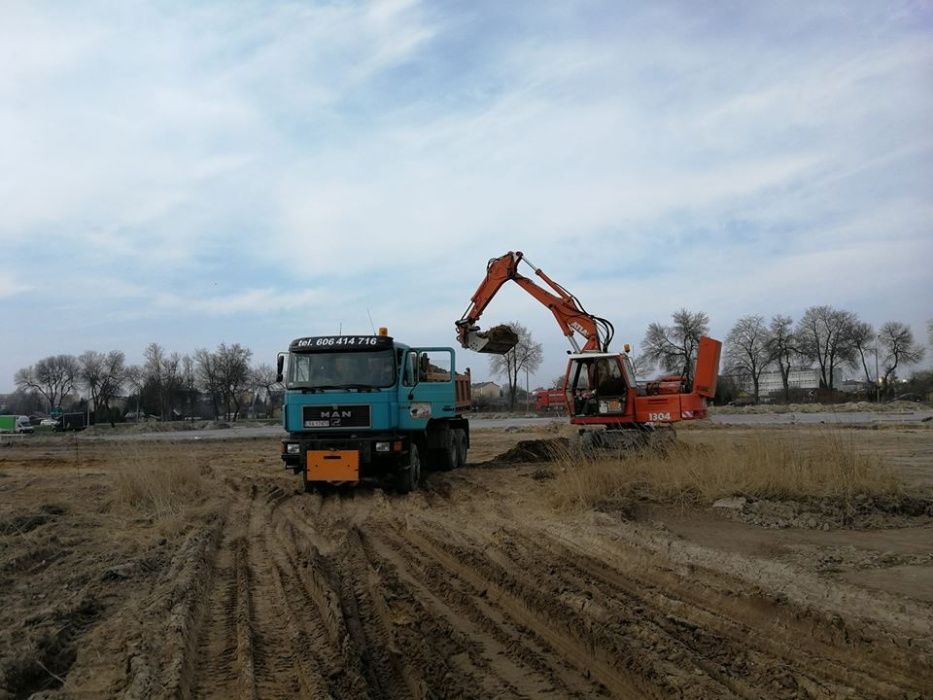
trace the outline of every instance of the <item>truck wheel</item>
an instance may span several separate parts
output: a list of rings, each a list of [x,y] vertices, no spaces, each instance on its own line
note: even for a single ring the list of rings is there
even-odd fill
[[[454,431],[456,435],[457,457],[457,468],[465,466],[467,461],[467,455],[468,447],[466,431],[462,429],[458,429]]]
[[[458,466],[458,458],[459,454],[457,437],[456,436],[457,430],[453,429],[447,431],[445,447],[436,450],[436,463],[439,470],[448,471]]]
[[[417,446],[413,442],[410,447],[410,461],[409,465],[400,469],[398,477],[398,491],[401,493],[409,493],[418,489],[421,478],[421,463],[419,451]]]

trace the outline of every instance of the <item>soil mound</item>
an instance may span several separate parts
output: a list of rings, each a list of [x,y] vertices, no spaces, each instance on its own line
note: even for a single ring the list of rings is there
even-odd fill
[[[717,509],[726,515],[760,527],[781,529],[791,527],[813,529],[873,529],[912,526],[917,526],[919,522],[933,522],[933,496],[870,496],[860,495],[851,500],[840,498],[810,498],[795,500],[749,499],[722,499],[723,506]]]
[[[540,439],[519,441],[514,447],[502,453],[493,459],[494,462],[517,463],[529,463],[554,460],[559,455],[569,450],[569,442],[567,438],[560,437],[549,439]]]

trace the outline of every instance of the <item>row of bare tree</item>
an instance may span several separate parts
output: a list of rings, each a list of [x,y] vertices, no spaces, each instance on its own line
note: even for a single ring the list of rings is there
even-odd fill
[[[50,410],[61,407],[64,400],[80,389],[85,391],[98,418],[112,415],[111,404],[114,398],[127,392],[136,398],[136,413],[138,417],[142,405],[166,420],[181,411],[191,415],[202,400],[208,401],[215,418],[222,415],[237,419],[245,401],[270,396],[276,387],[276,370],[268,364],[250,367],[252,351],[236,343],[229,345],[222,343],[214,351],[199,348],[192,355],[169,352],[157,343],[152,343],[144,350],[144,362],[139,365],[126,365],[124,352],[116,350],[108,352],[88,351],[78,356],[63,354],[50,356],[16,372],[14,380],[19,391],[39,393]]]
[[[747,315],[739,319],[728,334],[724,349],[724,371],[750,383],[755,401],[759,401],[760,375],[771,366],[780,372],[786,400],[790,393],[790,375],[793,368],[818,368],[821,388],[833,390],[837,370],[846,366],[863,371],[866,384],[880,384],[880,389],[887,397],[898,371],[922,361],[926,349],[916,341],[909,325],[896,321],[886,322],[876,330],[852,312],[824,305],[808,308],[796,324],[790,316],[776,315],[768,323],[762,315]],[[643,376],[656,366],[690,377],[700,336],[708,334],[709,318],[705,313],[682,309],[672,315],[672,325],[652,323],[647,331],[636,366]],[[933,346],[933,320],[927,326]],[[876,364],[878,369],[873,376],[870,368]]]

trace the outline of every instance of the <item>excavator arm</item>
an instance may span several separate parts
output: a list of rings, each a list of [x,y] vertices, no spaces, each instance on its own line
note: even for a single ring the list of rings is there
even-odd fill
[[[592,315],[584,309],[577,298],[526,259],[522,252],[510,252],[500,257],[491,259],[488,264],[486,277],[480,284],[471,299],[471,304],[460,320],[456,322],[458,340],[463,347],[482,353],[505,354],[517,344],[519,338],[509,326],[498,326],[485,333],[476,325],[485,309],[496,294],[507,281],[512,280],[551,311],[563,333],[569,340],[574,351],[608,351],[614,330],[610,321]],[[534,271],[551,289],[546,289],[518,272],[518,266],[524,260]],[[585,340],[581,348],[574,335],[579,334]]]

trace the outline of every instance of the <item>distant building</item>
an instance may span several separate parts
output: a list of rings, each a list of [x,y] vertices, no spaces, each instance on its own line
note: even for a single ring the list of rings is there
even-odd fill
[[[789,373],[788,382],[789,388],[793,390],[814,390],[819,388],[821,375],[819,368],[792,368]],[[759,396],[765,397],[773,393],[782,392],[784,387],[780,369],[762,371],[759,380]],[[750,394],[754,391],[751,379],[743,379],[738,382],[742,389]],[[841,388],[843,382],[841,370],[837,368],[834,373],[834,387]]]
[[[479,382],[471,385],[472,395],[474,399],[499,399],[502,395],[502,387],[494,382]]]
[[[862,379],[846,379],[834,387],[845,393],[854,394],[861,394],[870,393],[875,390],[875,384],[866,382]]]

